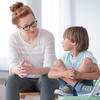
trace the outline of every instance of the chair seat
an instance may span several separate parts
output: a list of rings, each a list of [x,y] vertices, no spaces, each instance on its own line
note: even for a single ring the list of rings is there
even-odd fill
[[[18,94],[20,95],[20,98],[24,99],[25,97],[29,97],[29,100],[32,100],[32,98],[40,96],[40,92],[31,92],[25,93],[26,92]],[[58,98],[58,95],[55,95],[55,98]]]
[[[26,93],[20,93],[20,98],[25,98],[26,96],[33,97],[40,96],[40,92],[30,92]]]

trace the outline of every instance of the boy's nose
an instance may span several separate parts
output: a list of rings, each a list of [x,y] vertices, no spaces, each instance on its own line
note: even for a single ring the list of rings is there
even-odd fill
[[[62,41],[62,45],[63,43],[65,41]]]

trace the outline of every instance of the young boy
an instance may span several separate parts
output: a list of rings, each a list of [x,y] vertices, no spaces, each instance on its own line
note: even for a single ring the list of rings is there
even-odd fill
[[[80,77],[77,81],[77,79],[73,79],[73,78],[75,74],[75,70],[79,71],[81,73],[93,73],[95,70],[96,69],[97,74],[98,74],[99,70],[96,59],[94,57],[91,52],[87,51],[87,50],[89,46],[89,41],[88,34],[86,29],[82,27],[69,27],[66,31],[65,29],[64,36],[63,34],[64,39],[62,43],[62,45],[64,49],[64,51],[68,51],[67,52],[61,59],[56,61],[53,67],[48,74],[49,78],[58,78],[59,83],[60,87],[59,89],[55,90],[55,94],[56,93],[60,95],[74,95],[74,96],[87,94],[91,93],[91,92],[93,88],[93,80],[87,80],[86,76],[82,81]],[[93,78],[96,79],[97,79],[97,77]]]

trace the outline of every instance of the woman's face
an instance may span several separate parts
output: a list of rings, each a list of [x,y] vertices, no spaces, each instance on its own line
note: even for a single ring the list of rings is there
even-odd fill
[[[28,14],[28,15],[24,17],[19,19],[18,24],[18,28],[23,32],[29,35],[36,35],[37,33],[38,28],[37,27],[37,22],[33,15],[32,14]]]

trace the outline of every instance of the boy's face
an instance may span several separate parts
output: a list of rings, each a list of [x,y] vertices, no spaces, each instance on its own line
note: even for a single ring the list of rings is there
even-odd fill
[[[62,46],[65,51],[72,51],[74,49],[75,43],[72,42],[66,38],[62,41]]]

